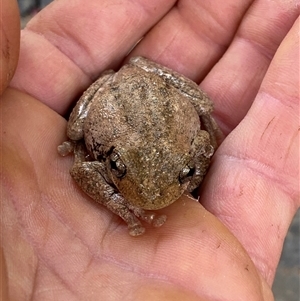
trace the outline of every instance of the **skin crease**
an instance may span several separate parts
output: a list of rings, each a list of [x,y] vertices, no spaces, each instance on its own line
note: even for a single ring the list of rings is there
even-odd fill
[[[288,227],[299,205],[298,129],[299,93],[299,48],[298,27],[299,8],[296,1],[223,1],[217,5],[215,1],[152,1],[74,1],[60,0],[53,3],[34,18],[22,33],[19,63],[10,88],[6,89],[1,98],[1,170],[2,300],[155,300],[246,300],[274,300],[270,290]],[[187,195],[162,211],[169,216],[168,222],[159,229],[148,229],[144,236],[137,238],[129,237],[125,224],[107,210],[88,200],[72,180],[68,172],[74,158],[60,158],[55,149],[65,138],[66,119],[62,118],[78,95],[105,69],[118,67],[128,53],[142,36],[146,36],[134,49],[131,55],[142,55],[167,66],[201,83],[201,87],[215,101],[215,116],[227,136],[215,155],[209,172],[201,188],[201,206]],[[13,42],[19,33],[16,29],[10,34]],[[14,42],[8,51],[17,51],[18,43]],[[10,23],[6,21],[2,13],[2,26],[9,27]]]

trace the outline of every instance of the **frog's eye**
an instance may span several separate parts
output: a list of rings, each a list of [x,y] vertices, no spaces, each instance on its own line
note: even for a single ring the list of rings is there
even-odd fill
[[[126,167],[124,163],[122,161],[117,153],[113,152],[110,156],[110,164],[112,173],[117,177],[120,178],[124,176],[126,172]]]
[[[179,180],[181,183],[185,183],[189,181],[190,181],[195,171],[195,169],[193,168],[188,167],[190,166],[185,166],[181,171],[179,175]]]

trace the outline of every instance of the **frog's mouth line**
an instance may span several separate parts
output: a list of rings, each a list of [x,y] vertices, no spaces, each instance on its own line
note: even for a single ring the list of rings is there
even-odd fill
[[[180,185],[179,181],[170,185],[169,185],[161,190],[156,187],[152,184],[147,186],[141,187],[144,185],[138,186],[128,178],[125,177],[115,184],[118,190],[127,201],[137,207],[141,208],[145,210],[157,210],[166,207],[176,201],[183,193],[187,189],[189,182]]]

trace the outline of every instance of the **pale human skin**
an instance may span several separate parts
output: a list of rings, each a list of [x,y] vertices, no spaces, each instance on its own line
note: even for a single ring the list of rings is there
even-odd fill
[[[2,0],[2,37],[6,43],[1,43],[3,56],[1,114],[1,138],[2,282],[2,300],[172,300],[176,297],[180,300],[246,300],[273,300],[271,288],[286,232],[299,205],[298,129],[299,75],[298,7],[296,1],[224,1],[204,8],[206,1],[180,1],[174,6],[175,1],[82,1],[83,5],[74,6],[67,0],[56,1],[35,17],[23,34],[18,68],[9,88],[5,89],[17,64],[18,42],[17,12],[12,0]],[[56,151],[56,146],[65,139],[66,120],[62,117],[80,93],[105,69],[118,68],[128,52],[142,36],[146,36],[129,55],[142,55],[161,63],[193,79],[215,102],[215,118],[227,136],[215,155],[210,169],[202,186],[200,204],[185,196],[164,210],[170,219],[164,226],[137,238],[126,235],[127,227],[110,212],[101,209],[77,188],[68,173],[73,159],[61,158]]]

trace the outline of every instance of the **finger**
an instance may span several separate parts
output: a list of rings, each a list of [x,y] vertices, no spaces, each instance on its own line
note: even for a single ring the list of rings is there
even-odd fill
[[[296,1],[275,0],[277,1],[254,1],[244,17],[232,42],[228,50],[215,66],[202,83],[201,86],[210,96],[215,101],[215,111],[219,123],[225,133],[229,133],[242,119],[245,115],[250,107],[260,87],[262,81],[272,59],[278,47],[292,26],[299,14],[299,7]]]
[[[150,58],[169,67],[199,83],[214,65],[223,55],[230,43],[243,16],[253,0],[241,1],[230,0],[224,1],[201,1],[185,0],[183,1],[178,1],[176,6],[157,24],[153,28],[137,46],[131,55],[139,54]]]
[[[270,284],[272,283],[286,233],[295,212],[299,205],[299,164],[298,160],[299,148],[299,52],[298,54],[299,44],[298,32],[299,20],[297,20],[289,33],[280,46],[272,62],[253,105],[243,121],[226,139],[216,155],[214,163],[210,172],[211,177],[203,193],[203,203],[207,209],[219,217],[240,240],[261,272]]]
[[[0,81],[0,95],[8,85],[14,74],[17,64],[19,52],[20,30],[20,23],[18,7],[16,0],[1,0],[0,15],[1,20],[0,35],[1,54],[0,59],[1,72]]]
[[[109,0],[100,2],[96,0],[88,1],[79,0],[73,1],[62,0],[53,2],[43,10],[30,22],[22,33],[21,44],[22,42],[19,65],[12,83],[12,86],[35,97],[61,113],[65,112],[71,101],[80,93],[105,69],[118,66],[128,52],[155,23],[168,11],[175,1],[170,0],[166,1],[123,1]]]
[[[179,1],[177,6],[153,28],[135,49],[131,55],[141,54],[180,72],[197,82],[205,78],[201,85],[215,103],[215,115],[225,134],[229,133],[241,120],[248,110],[258,90],[264,75],[277,48],[299,14],[299,10],[296,0],[288,2],[284,0],[268,1]]]

